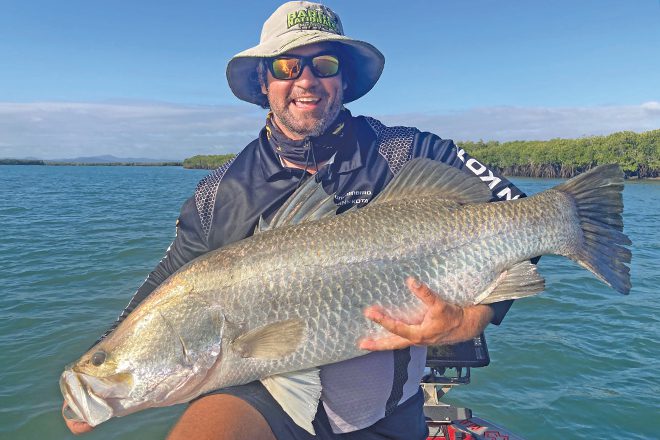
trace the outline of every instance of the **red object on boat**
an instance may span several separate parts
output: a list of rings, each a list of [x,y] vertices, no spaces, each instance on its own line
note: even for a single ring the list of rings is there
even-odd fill
[[[472,340],[452,346],[432,346],[428,348],[426,364],[429,370],[422,380],[421,386],[424,392],[425,399],[424,410],[429,430],[428,440],[523,440],[521,437],[504,428],[493,423],[474,416],[469,408],[462,408],[442,402],[441,398],[451,389],[456,386],[470,384],[471,368],[485,367],[490,363],[490,359],[486,343],[485,336],[482,334]]]
[[[475,438],[470,434],[458,429],[453,425],[433,424],[429,424],[429,435],[426,440],[475,440]]]
[[[455,420],[448,424],[444,424],[431,422],[428,423],[429,433],[427,440],[523,440],[517,435],[512,433],[504,428],[480,418],[472,417],[471,418],[462,420]]]

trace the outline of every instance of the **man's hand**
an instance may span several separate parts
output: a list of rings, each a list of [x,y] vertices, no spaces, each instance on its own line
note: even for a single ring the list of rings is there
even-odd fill
[[[67,418],[64,413],[64,409],[68,407],[65,401],[62,408],[62,415],[66,424],[68,428],[74,435],[78,435],[86,433],[92,431],[94,428],[85,422],[72,420]]]
[[[468,340],[480,334],[492,319],[493,313],[492,309],[486,305],[479,305],[463,307],[453,305],[443,300],[427,286],[411,277],[406,280],[407,287],[425,304],[426,309],[420,321],[412,324],[391,317],[382,307],[376,306],[367,307],[364,313],[367,318],[379,324],[389,331],[392,335],[377,339],[367,338],[360,341],[360,349],[376,351],[400,349],[414,345],[446,345]]]

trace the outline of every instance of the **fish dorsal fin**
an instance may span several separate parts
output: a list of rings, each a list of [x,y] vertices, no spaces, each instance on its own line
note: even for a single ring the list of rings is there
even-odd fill
[[[492,195],[486,184],[477,177],[440,162],[429,159],[419,158],[411,160],[404,165],[400,171],[388,185],[371,203],[372,204],[395,200],[417,197],[433,196],[442,199],[450,200],[462,204],[486,202],[491,199]]]
[[[271,229],[270,224],[265,220],[263,216],[260,216],[257,224],[254,231],[254,235],[261,233],[270,229]]]
[[[305,335],[305,322],[301,319],[290,319],[287,320],[265,325],[261,327],[251,330],[235,339],[231,344],[232,349],[242,357],[247,358],[270,359],[279,359],[293,352],[299,347],[303,340]]]
[[[283,226],[290,225],[312,221],[336,214],[337,206],[334,202],[334,194],[327,194],[325,191],[321,182],[317,182],[315,176],[312,176],[298,189],[292,194],[277,212],[270,222],[268,229],[278,228]]]
[[[524,261],[515,265],[501,274],[491,287],[481,294],[475,301],[475,303],[487,304],[512,299],[516,299],[533,295],[543,291],[545,281],[536,270],[536,266],[529,261]]]
[[[304,429],[312,435],[315,435],[315,431],[312,425],[312,421],[316,414],[322,389],[319,370],[317,367],[311,369],[298,371],[267,377],[261,380],[265,387],[282,408],[293,420],[296,424]]]

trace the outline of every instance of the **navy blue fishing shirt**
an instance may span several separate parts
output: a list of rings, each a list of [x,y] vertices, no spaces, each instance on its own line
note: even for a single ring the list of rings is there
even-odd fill
[[[269,220],[307,175],[304,171],[285,167],[267,139],[266,131],[262,130],[258,138],[245,147],[234,159],[214,171],[200,181],[194,195],[184,203],[177,224],[176,237],[164,257],[139,288],[113,327],[120,322],[161,283],[184,264],[205,253],[250,236],[261,218]],[[418,157],[434,159],[480,177],[492,192],[492,200],[509,200],[525,196],[511,182],[470,156],[452,141],[409,127],[388,127],[373,118],[352,115],[348,120],[334,160],[321,168],[315,177],[334,198],[339,213],[353,206],[363,207],[381,191],[409,159]],[[323,403],[333,428],[337,432],[349,432],[369,426],[392,412],[397,406],[416,394],[425,364],[426,348],[411,347],[403,350],[371,353],[361,357],[322,368]],[[511,305],[511,300],[490,305],[495,312],[492,323],[499,324]]]

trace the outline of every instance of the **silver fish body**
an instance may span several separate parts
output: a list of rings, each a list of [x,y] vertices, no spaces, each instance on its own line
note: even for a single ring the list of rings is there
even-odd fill
[[[418,159],[409,163],[391,185],[365,208],[309,221],[307,213],[294,213],[305,202],[294,199],[276,219],[281,225],[197,258],[167,279],[113,332],[64,373],[60,382],[66,400],[79,417],[94,425],[110,417],[128,414],[144,408],[186,402],[210,390],[308,369],[366,354],[357,348],[359,339],[385,332],[362,316],[366,306],[380,305],[401,319],[415,321],[425,309],[404,284],[409,275],[423,281],[447,301],[464,306],[532,295],[543,290],[543,281],[528,260],[543,254],[559,254],[574,259],[621,292],[629,291],[627,238],[621,231],[621,172],[611,166],[531,197],[507,202],[484,203],[491,195],[480,180],[441,164]],[[311,182],[300,189],[303,198],[318,193]]]

